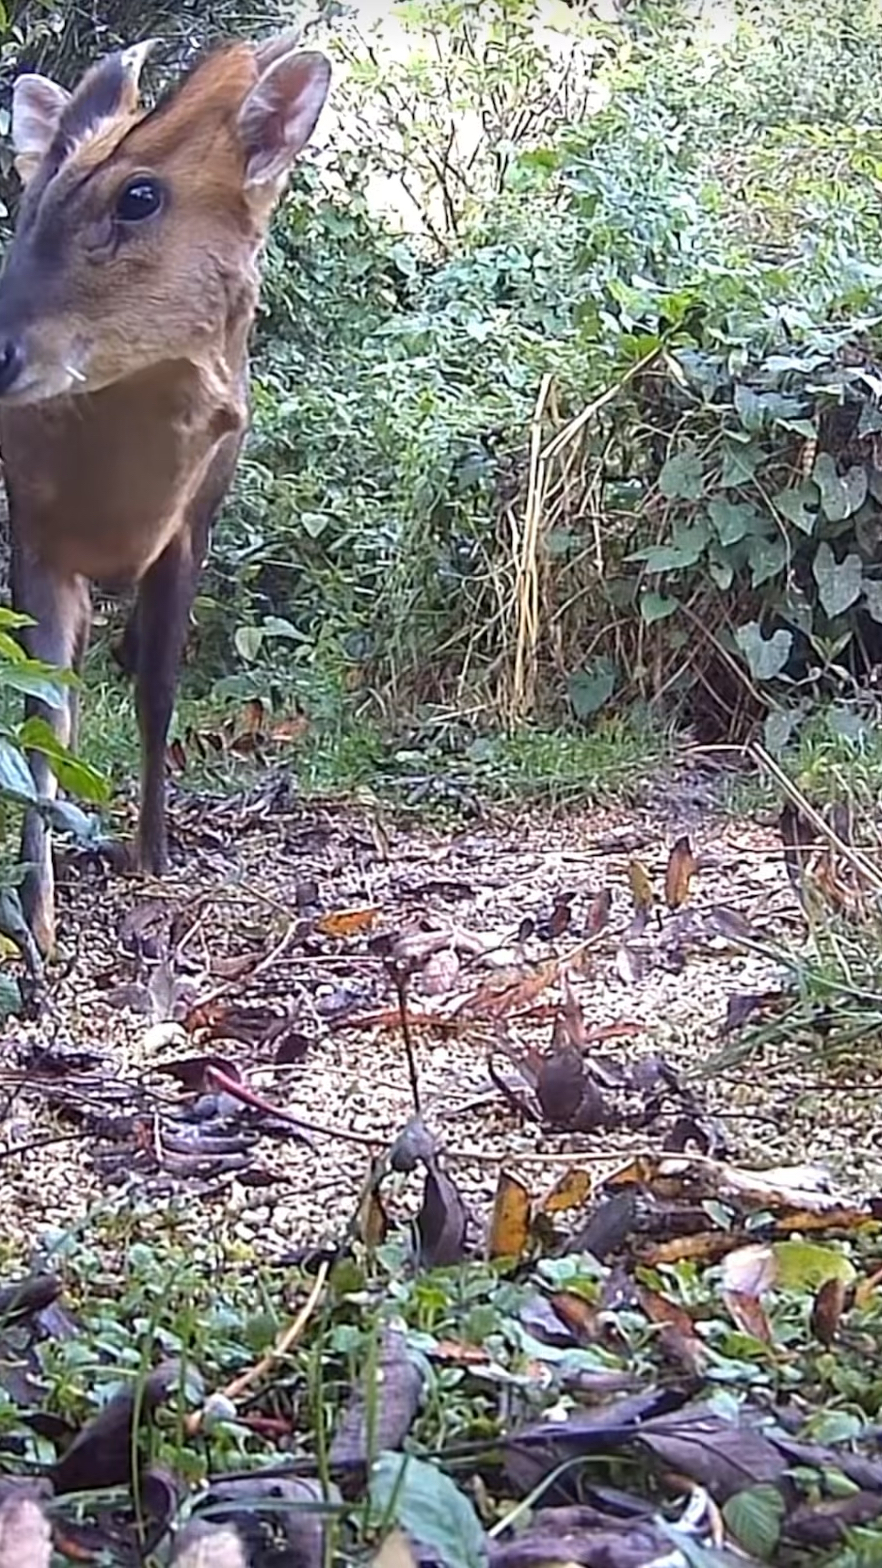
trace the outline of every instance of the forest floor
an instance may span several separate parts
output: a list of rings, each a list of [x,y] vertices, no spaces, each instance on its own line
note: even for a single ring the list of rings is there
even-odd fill
[[[531,1192],[542,1191],[574,1164],[600,1179],[636,1154],[688,1147],[753,1168],[821,1162],[854,1197],[882,1186],[882,1063],[869,1055],[835,1074],[823,1066],[821,1041],[744,1033],[775,1004],[787,976],[775,951],[799,948],[805,929],[773,814],[739,821],[714,806],[704,781],[681,771],[653,784],[651,805],[635,809],[508,812],[438,831],[369,809],[298,798],[284,773],[268,773],[247,791],[224,798],[180,792],[173,809],[178,871],[152,885],[73,865],[59,893],[62,952],[37,1017],[6,1025],[3,1049],[0,1187],[7,1255],[23,1262],[39,1239],[134,1206],[169,1215],[179,1236],[223,1227],[270,1260],[340,1243],[359,1211],[373,1159],[384,1154],[415,1114],[401,1011],[415,1060],[419,1109],[469,1213],[473,1243],[487,1230],[501,1170],[516,1174]],[[405,1170],[386,1183],[384,1205],[393,1230],[419,1204],[420,1184]],[[588,1073],[567,1084],[567,1048],[574,1045]],[[560,1070],[541,1079],[553,1055]]]

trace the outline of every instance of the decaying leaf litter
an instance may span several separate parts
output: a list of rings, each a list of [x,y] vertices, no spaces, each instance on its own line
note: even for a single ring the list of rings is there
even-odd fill
[[[416,1267],[454,1265],[467,1256],[593,1260],[565,1289],[549,1275],[520,1316],[531,1354],[507,1372],[492,1349],[457,1339],[432,1353],[470,1376],[531,1390],[531,1401],[601,1404],[597,1444],[606,1456],[632,1444],[690,1478],[692,1516],[678,1523],[704,1544],[733,1539],[762,1554],[770,1539],[822,1546],[817,1501],[778,1484],[794,1460],[748,1424],[694,1402],[725,1359],[715,1313],[681,1301],[664,1270],[722,1264],[719,1294],[727,1329],[778,1368],[792,1355],[764,1303],[774,1288],[808,1291],[814,1345],[830,1348],[856,1308],[872,1314],[876,1279],[869,1259],[862,1273],[830,1241],[876,1234],[876,1178],[873,1080],[800,1084],[790,1054],[773,1050],[705,1081],[697,1071],[749,1017],[780,1006],[782,975],[762,933],[798,940],[802,921],[787,830],[680,813],[603,813],[480,824],[449,834],[409,830],[364,811],[296,802],[281,775],[237,799],[181,801],[175,818],[187,875],[150,888],[107,879],[96,865],[74,868],[67,897],[79,916],[77,957],[33,1022],[6,1031],[4,1201],[19,1233],[10,1253],[30,1262],[39,1232],[80,1222],[85,1194],[103,1211],[133,1203],[177,1207],[176,1235],[223,1226],[267,1260],[307,1261],[324,1287],[332,1257],[395,1237],[409,1215]],[[509,1464],[502,1496],[525,1496],[538,1486],[549,1516],[521,1507],[527,1533],[492,1549],[514,1563],[548,1561],[549,1531],[564,1532],[572,1561],[630,1563],[663,1553],[656,1499],[618,1513],[608,1498],[557,1497],[547,1453],[518,1482]],[[829,1541],[882,1506],[882,1479],[842,1475],[844,1492],[824,1515]],[[364,1410],[342,1411],[336,1460],[355,1444],[365,1481]],[[603,1363],[569,1381],[554,1369],[562,1346],[589,1348]],[[379,1446],[397,1449],[408,1433],[422,1391],[414,1378],[405,1413]],[[662,1358],[663,1398],[651,1355],[634,1363],[635,1317]],[[586,1452],[584,1421],[569,1411],[570,1463]],[[717,1457],[728,1435],[738,1448],[738,1486]],[[432,1561],[469,1561],[429,1535]],[[86,1444],[92,1486],[110,1484]],[[842,1191],[810,1165],[822,1156]],[[807,1467],[843,1464],[816,1452]]]

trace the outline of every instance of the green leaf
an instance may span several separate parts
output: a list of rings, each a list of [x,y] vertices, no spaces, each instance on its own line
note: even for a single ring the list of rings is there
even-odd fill
[[[708,568],[709,574],[717,587],[724,592],[730,588],[734,578],[734,567],[731,562],[711,556],[708,560]]]
[[[835,1248],[808,1241],[788,1239],[772,1243],[772,1248],[777,1264],[776,1284],[782,1289],[816,1290],[828,1280],[837,1279],[850,1286],[857,1277],[857,1270],[846,1255]]]
[[[785,1511],[784,1499],[776,1487],[769,1484],[760,1484],[735,1494],[723,1505],[722,1512],[726,1524],[740,1545],[747,1553],[765,1560],[770,1559],[778,1544]]]
[[[484,1568],[487,1553],[485,1534],[472,1504],[443,1471],[426,1461],[404,1454],[387,1451],[380,1455],[372,1468],[369,1491],[372,1511],[383,1524],[397,1524],[412,1537],[432,1550],[447,1568]]]
[[[866,498],[869,484],[867,471],[865,465],[853,465],[841,476],[837,471],[834,458],[828,453],[820,453],[815,460],[812,476],[820,491],[821,505],[828,520],[832,522],[842,521],[852,515],[863,503]]]
[[[0,793],[12,799],[32,801],[36,799],[36,789],[30,769],[21,750],[7,738],[0,736]]]
[[[764,722],[764,746],[774,755],[778,755],[784,751],[800,721],[801,715],[792,709],[776,708],[768,713]]]
[[[35,624],[33,617],[24,613],[15,611],[5,606],[0,606],[0,627],[18,628]]]
[[[722,546],[728,547],[738,542],[748,535],[754,533],[762,521],[761,516],[751,504],[746,502],[734,503],[723,497],[715,497],[709,505],[708,512]]]
[[[24,695],[36,698],[55,710],[61,710],[67,701],[67,695],[61,686],[41,676],[30,674],[26,669],[16,666],[2,666],[0,670],[0,685]]]
[[[725,488],[733,488],[749,483],[764,456],[762,448],[750,439],[746,444],[727,439],[723,445],[720,484]]]
[[[54,773],[65,790],[93,803],[104,803],[109,797],[109,783],[99,771],[75,755],[61,743],[47,722],[41,718],[32,715],[19,727],[17,734],[22,747],[39,751],[48,757]]]
[[[764,407],[765,399],[763,395],[758,394],[748,387],[740,384],[735,387],[734,396],[734,406],[745,429],[753,432],[761,430],[767,421],[767,414]]]
[[[813,531],[818,515],[819,494],[818,487],[810,480],[800,485],[786,488],[777,492],[772,498],[772,504],[778,512],[805,534],[810,535]]]
[[[837,562],[830,545],[823,540],[817,550],[812,566],[813,575],[818,586],[820,601],[826,615],[833,618],[843,613],[857,601],[863,588],[863,567],[861,558],[852,551],[841,562]]]
[[[779,534],[773,537],[756,539],[752,541],[749,552],[752,586],[755,588],[779,574],[788,565],[790,554],[786,542]]]
[[[882,623],[882,581],[875,579],[864,579],[862,587],[863,600],[872,619],[878,623]]]
[[[682,499],[695,500],[701,496],[703,481],[703,471],[701,459],[694,444],[690,442],[682,450],[667,459],[659,474],[659,489],[664,496],[671,499]]]
[[[599,658],[590,667],[572,673],[567,680],[568,696],[576,718],[582,720],[586,719],[603,707],[615,690],[617,679],[617,670],[612,660]]]
[[[245,625],[238,627],[234,635],[234,644],[237,651],[244,660],[251,662],[257,658],[264,640],[264,634],[262,626]]]
[[[0,1018],[4,1019],[22,1011],[23,1001],[19,983],[14,977],[0,973]]]
[[[679,601],[675,598],[665,596],[650,590],[641,595],[639,602],[639,607],[642,620],[648,625],[667,618],[679,608]]]
[[[761,633],[759,623],[754,621],[739,627],[735,633],[735,640],[748,665],[752,678],[758,681],[772,680],[782,672],[791,654],[793,638],[791,632],[782,628],[777,629],[770,638],[764,638]]]

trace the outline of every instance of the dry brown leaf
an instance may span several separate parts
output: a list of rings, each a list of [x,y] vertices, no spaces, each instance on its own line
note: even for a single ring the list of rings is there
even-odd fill
[[[772,1344],[772,1334],[769,1322],[761,1302],[755,1295],[737,1291],[723,1291],[722,1299],[734,1322],[741,1331],[769,1346]]]
[[[612,893],[608,887],[604,887],[594,898],[589,908],[586,920],[586,935],[590,937],[598,934],[607,926],[612,904]]]
[[[600,1308],[574,1291],[560,1291],[551,1296],[549,1301],[556,1315],[577,1339],[586,1344],[594,1344],[605,1337],[605,1330],[600,1318]]]
[[[343,938],[358,934],[371,928],[374,924],[380,912],[379,906],[371,905],[334,911],[318,918],[316,922],[316,929],[323,935],[334,938]]]
[[[488,1254],[489,1258],[506,1257],[520,1258],[526,1250],[530,1239],[531,1194],[524,1184],[516,1177],[510,1173],[502,1171],[498,1180],[488,1238]]]
[[[832,1345],[838,1331],[848,1296],[848,1287],[842,1278],[833,1277],[828,1279],[820,1286],[815,1297],[810,1317],[810,1326],[813,1333],[822,1345],[828,1348]]]
[[[560,962],[555,958],[522,970],[507,969],[491,976],[478,989],[455,1004],[454,1011],[457,1015],[466,1012],[482,1017],[497,1018],[532,1001],[557,978]]]
[[[669,908],[675,910],[681,907],[688,899],[696,869],[696,861],[692,851],[688,836],[683,835],[675,843],[670,853],[665,876],[665,898]]]
[[[538,1207],[540,1211],[549,1214],[564,1212],[580,1207],[591,1195],[593,1186],[591,1174],[586,1170],[571,1166],[557,1179],[545,1195],[539,1200]]]
[[[654,892],[650,874],[644,865],[638,859],[633,859],[629,862],[628,871],[628,881],[636,909],[646,911],[650,910],[654,902]]]
[[[303,713],[298,713],[275,720],[270,728],[269,737],[273,742],[290,744],[302,738],[308,731],[310,726],[308,716]]]

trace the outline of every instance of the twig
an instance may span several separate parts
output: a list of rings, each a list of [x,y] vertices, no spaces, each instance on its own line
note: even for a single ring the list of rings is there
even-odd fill
[[[289,1351],[299,1338],[316,1308],[323,1291],[331,1266],[330,1262],[326,1260],[319,1265],[313,1285],[307,1298],[297,1315],[284,1331],[276,1343],[256,1364],[235,1378],[219,1391],[219,1397],[235,1402],[257,1382],[264,1378]],[[204,1421],[204,1408],[188,1417],[185,1426],[189,1436],[195,1436]]]

